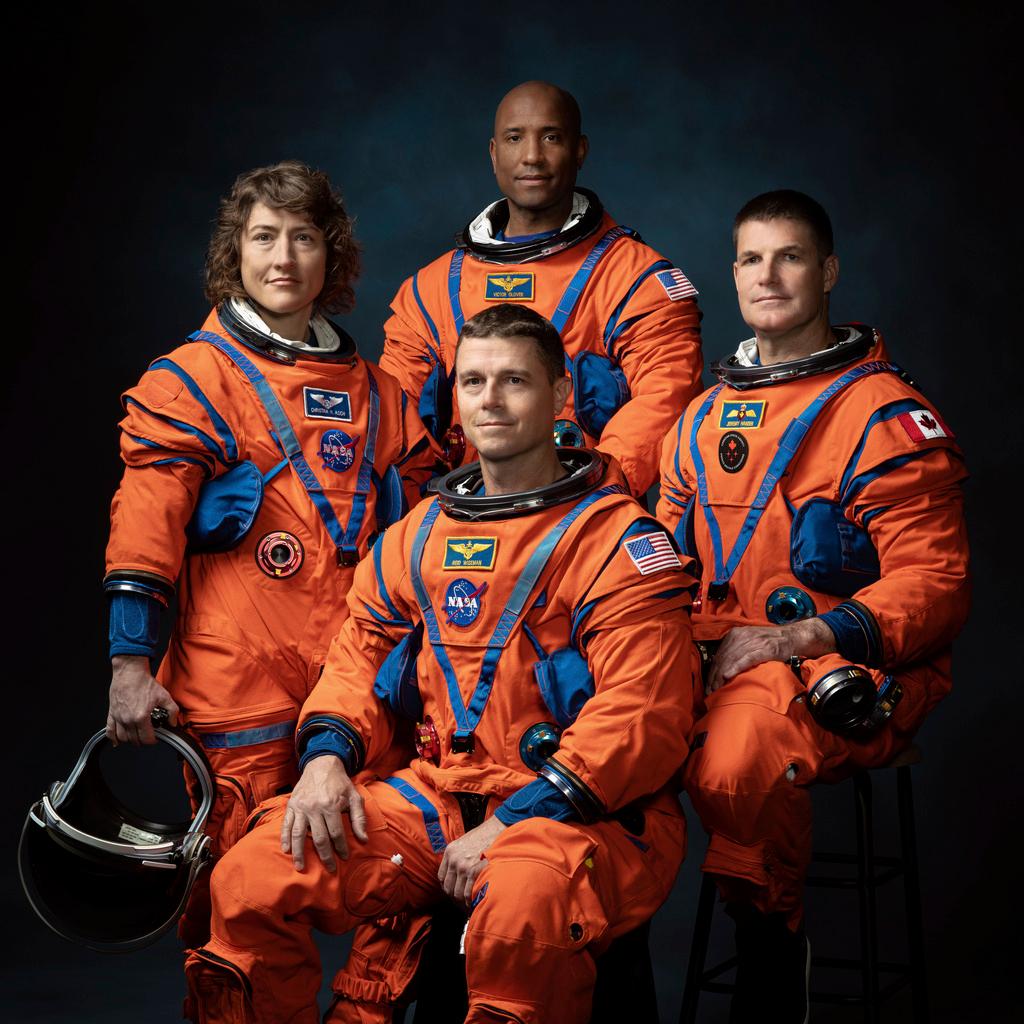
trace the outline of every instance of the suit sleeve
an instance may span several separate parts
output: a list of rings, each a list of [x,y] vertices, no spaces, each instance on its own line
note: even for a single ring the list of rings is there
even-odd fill
[[[610,355],[618,362],[626,376],[631,397],[607,423],[597,447],[618,460],[635,495],[642,495],[656,481],[662,439],[689,402],[702,390],[701,376],[703,367],[700,332],[701,314],[694,296],[672,300],[655,273],[649,273],[626,301],[606,330],[606,343]]]
[[[394,463],[400,476],[407,507],[411,509],[422,499],[427,484],[436,471],[439,455],[436,445],[420,419],[415,404],[402,389],[395,387],[394,404],[395,416],[401,423],[401,445]]]
[[[959,450],[949,435],[924,438],[904,411],[869,425],[859,455],[843,477],[841,499],[849,519],[867,530],[879,556],[880,578],[822,617],[834,631],[840,652],[861,664],[888,670],[926,658],[946,647],[965,622],[969,604],[968,544],[963,513],[962,485],[967,473]],[[941,423],[934,410],[917,409]]]
[[[414,408],[418,405],[424,384],[432,368],[444,359],[439,329],[420,296],[418,274],[403,282],[391,304],[392,314],[384,324],[385,342],[379,366],[398,380],[402,389],[409,397]]]
[[[303,706],[296,739],[300,760],[304,765],[310,744],[321,734],[331,734],[349,754],[344,759],[351,774],[357,772],[390,749],[394,736],[395,718],[388,705],[373,692],[377,674],[388,655],[413,629],[412,609],[401,599],[402,582],[406,573],[403,543],[405,521],[389,528],[376,542],[370,554],[358,564],[347,599],[350,614],[331,645],[321,677]]]
[[[244,441],[227,419],[228,411],[214,405],[195,366],[188,367],[180,352],[156,361],[136,386],[122,396],[126,416],[121,422],[121,453],[126,469],[111,508],[111,532],[106,554],[107,582],[125,573],[150,582],[157,593],[169,594],[179,573],[185,551],[185,529],[194,509],[202,483],[224,472],[236,459]]]
[[[592,820],[662,788],[678,770],[687,755],[687,736],[693,721],[693,652],[689,615],[694,579],[673,555],[666,566],[643,573],[625,546],[644,537],[666,536],[662,527],[647,518],[634,523],[620,539],[591,587],[575,609],[573,629],[595,681],[595,692],[562,737],[559,750],[542,766],[540,774],[569,797],[582,821]]]

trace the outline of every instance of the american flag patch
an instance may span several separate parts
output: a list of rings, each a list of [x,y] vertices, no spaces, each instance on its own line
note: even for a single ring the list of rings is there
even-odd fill
[[[659,531],[628,540],[624,545],[629,556],[642,575],[647,575],[665,569],[681,565],[670,540],[664,532]]]
[[[897,418],[910,438],[917,443],[927,440],[952,436],[945,425],[937,416],[925,409],[920,409],[905,413],[898,414]]]
[[[655,276],[671,300],[676,301],[698,295],[697,290],[679,268],[673,268],[659,272]]]

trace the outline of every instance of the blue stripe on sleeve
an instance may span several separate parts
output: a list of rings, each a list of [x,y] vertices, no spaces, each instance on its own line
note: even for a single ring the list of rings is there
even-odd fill
[[[520,789],[504,801],[495,811],[495,815],[503,824],[508,825],[533,817],[543,817],[558,821],[573,820],[577,818],[576,812],[565,796],[552,784],[545,779],[539,778]]]
[[[618,322],[619,318],[632,297],[649,277],[660,270],[671,269],[672,265],[668,260],[660,259],[639,274],[612,313],[606,325],[604,332],[604,342],[606,351],[610,356],[614,341],[629,324],[623,324],[620,329]]]
[[[877,667],[880,663],[882,653],[878,646],[877,625],[873,620],[869,621],[869,613],[858,603],[846,601],[830,611],[818,616],[834,634],[838,651],[843,657],[856,664]]]
[[[412,282],[412,289],[414,298],[428,328],[432,335],[437,346],[437,351],[432,353],[439,364],[441,362],[440,355],[440,348],[441,342],[439,332],[434,321],[427,310],[425,305],[422,300],[419,290],[418,283],[418,273],[413,275]]]
[[[349,775],[353,775],[357,756],[355,749],[349,739],[339,732],[329,729],[325,729],[311,737],[305,745],[305,749],[299,761],[299,768],[301,772],[309,762],[317,757],[331,754],[342,760]]]
[[[846,503],[846,493],[856,472],[859,461],[868,441],[871,430],[879,423],[887,421],[904,412],[912,411],[921,408],[921,401],[917,399],[903,399],[885,404],[872,414],[867,423],[857,447],[851,456],[842,476],[839,487],[842,503]]]
[[[199,428],[189,424],[155,412],[149,409],[135,399],[128,397],[125,401],[125,406],[134,405],[148,415],[167,423],[184,433],[193,435],[202,443],[204,447],[222,463],[227,464],[224,454],[219,444],[207,434]]]
[[[149,366],[150,370],[166,370],[180,379],[193,397],[202,405],[219,435],[228,461],[233,463],[238,457],[237,443],[230,427],[195,381],[182,367],[165,357],[157,360]]]
[[[133,591],[112,591],[110,595],[109,638],[109,656],[125,655],[154,656],[158,647],[163,605],[158,600]]]
[[[386,784],[398,791],[407,801],[419,809],[423,817],[425,830],[434,853],[442,853],[447,845],[440,823],[438,812],[431,802],[422,794],[406,782],[394,777],[384,780]]]

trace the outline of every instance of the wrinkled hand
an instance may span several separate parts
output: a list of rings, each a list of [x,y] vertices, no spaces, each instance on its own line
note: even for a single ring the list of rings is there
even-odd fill
[[[151,719],[152,711],[158,707],[168,710],[170,725],[177,725],[179,707],[166,689],[152,676],[148,657],[120,655],[112,658],[112,679],[109,692],[109,705],[105,731],[108,738],[115,744],[128,741],[134,745],[156,743],[156,738]]]
[[[446,847],[438,873],[438,877],[446,894],[456,902],[468,908],[471,904],[474,881],[485,865],[485,852],[506,827],[500,820],[493,816]]]
[[[827,625],[817,617],[782,626],[764,626],[734,627],[725,636],[714,658],[705,689],[708,694],[716,691],[743,671],[768,661],[788,661],[791,657],[814,658],[835,651],[835,637]]]
[[[337,869],[334,853],[335,849],[344,861],[348,859],[349,852],[341,813],[349,813],[353,835],[362,842],[367,842],[366,819],[362,797],[349,777],[342,761],[333,755],[322,755],[308,763],[288,802],[281,831],[282,852],[291,853],[295,870],[304,870],[304,849],[307,832],[311,835],[315,849],[328,871],[334,873]]]

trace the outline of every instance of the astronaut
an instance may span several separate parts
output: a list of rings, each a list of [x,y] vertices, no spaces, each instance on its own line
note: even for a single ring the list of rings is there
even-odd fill
[[[643,243],[636,231],[615,222],[594,193],[574,185],[589,148],[574,97],[553,85],[532,80],[511,90],[498,105],[489,153],[497,183],[505,198],[486,207],[459,235],[457,246],[404,281],[392,303],[381,366],[393,374],[418,405],[423,420],[454,467],[472,459],[453,399],[455,343],[465,319],[484,309],[510,302],[524,304],[551,319],[562,336],[572,391],[554,431],[559,445],[594,446],[618,461],[635,495],[643,495],[656,479],[661,440],[673,421],[674,413],[699,392],[702,366],[696,290],[679,268]]]
[[[222,204],[206,262],[206,294],[215,307],[189,342],[157,360],[123,398],[126,415],[120,425],[124,476],[113,502],[104,589],[110,594],[110,650],[113,668],[106,733],[117,742],[154,743],[149,712],[162,706],[200,741],[217,777],[217,801],[207,827],[217,857],[239,839],[246,816],[262,799],[290,788],[298,776],[292,741],[300,707],[318,678],[330,642],[348,613],[344,600],[358,560],[387,523],[400,517],[433,471],[434,457],[423,426],[393,378],[361,358],[351,337],[322,314],[350,309],[360,260],[349,217],[325,175],[294,161],[242,174]],[[209,934],[206,895],[198,886],[180,929],[187,944],[198,944]],[[154,679],[150,661],[158,647],[161,619],[177,587],[178,609],[166,655]]]
[[[736,215],[734,275],[741,313],[755,335],[713,370],[720,382],[688,407],[664,442],[659,517],[701,567],[701,596],[694,617],[694,636],[708,657],[706,694],[691,735],[684,784],[711,838],[703,869],[715,876],[737,924],[738,975],[731,1020],[803,1021],[810,950],[802,926],[802,886],[811,851],[810,782],[839,780],[858,768],[882,765],[907,746],[926,715],[950,689],[950,641],[964,622],[968,605],[967,544],[962,512],[963,459],[947,424],[906,373],[891,363],[879,332],[863,324],[829,326],[829,297],[839,273],[828,216],[816,201],[798,192],[778,191],[755,197]]]
[[[302,776],[291,795],[261,805],[258,823],[220,863],[213,874],[213,938],[190,956],[187,972],[201,1022],[316,1022],[319,975],[311,927],[339,934],[366,920],[429,907],[449,896],[469,912],[464,938],[470,1021],[581,1022],[589,1018],[595,954],[651,916],[670,891],[684,852],[685,823],[670,783],[686,755],[696,664],[688,617],[692,581],[666,531],[635,502],[615,466],[588,449],[555,449],[551,431],[572,387],[563,368],[561,341],[551,324],[527,307],[504,303],[465,322],[456,361],[461,420],[481,460],[444,477],[438,494],[385,533],[356,571],[345,626],[332,646],[322,678],[303,707],[297,737]],[[352,776],[381,764],[414,715],[419,758],[392,775],[356,785]]]

